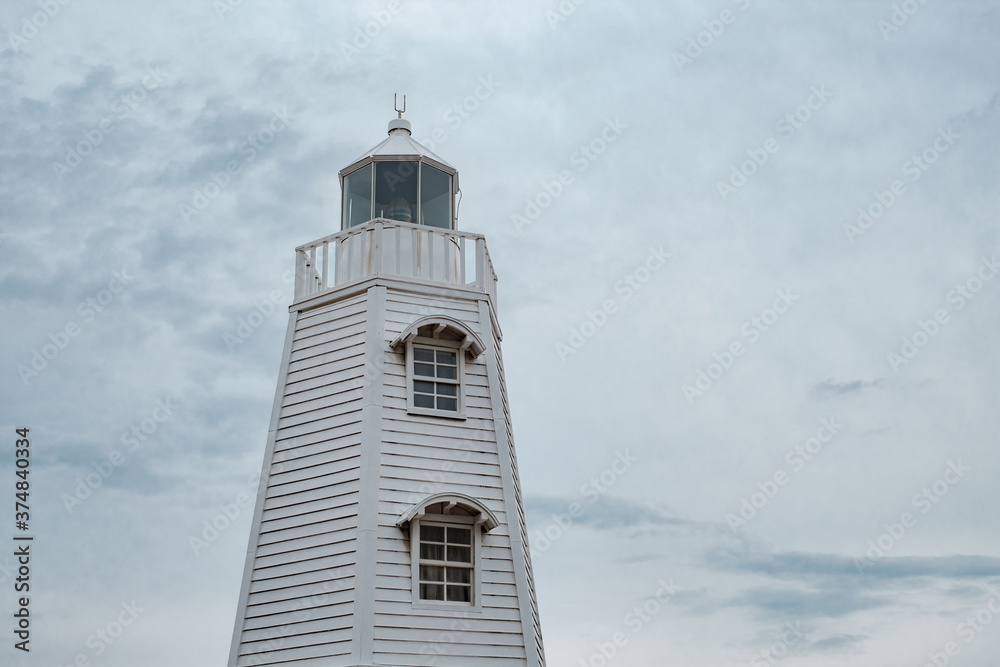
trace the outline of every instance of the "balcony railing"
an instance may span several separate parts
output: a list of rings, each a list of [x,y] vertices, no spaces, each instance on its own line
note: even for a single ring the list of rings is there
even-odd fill
[[[414,224],[379,218],[296,248],[296,275],[295,298],[299,300],[339,286],[375,276],[414,279],[440,285],[474,289],[489,295],[495,309],[497,280],[483,235]]]

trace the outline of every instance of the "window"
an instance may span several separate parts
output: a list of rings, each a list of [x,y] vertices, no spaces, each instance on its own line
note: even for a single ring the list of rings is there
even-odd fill
[[[407,161],[375,162],[375,202],[374,211],[375,217],[387,218],[410,223],[419,223],[418,190],[418,175],[419,163]]]
[[[449,174],[422,163],[420,180],[421,196],[421,220],[422,224],[448,229],[452,227],[453,218],[451,209],[452,199],[452,178]]]
[[[396,525],[404,531],[408,530],[412,581],[412,603],[415,608],[428,609],[461,606],[472,612],[481,612],[482,584],[481,555],[486,547],[482,536],[500,526],[497,516],[482,502],[464,494],[452,492],[442,492],[425,497],[399,516]]]
[[[347,175],[344,180],[343,213],[343,225],[344,229],[372,220],[372,165],[369,164]]]
[[[453,175],[417,160],[376,160],[356,169],[344,176],[343,185],[342,228],[346,229],[369,221],[375,218],[385,218],[415,224],[422,224],[451,230],[454,223],[453,200]]]
[[[457,352],[423,347],[413,345],[414,384],[414,405],[419,407],[453,411],[458,411],[458,361]]]
[[[422,523],[419,528],[419,600],[472,603],[473,565],[472,528],[466,527]]]
[[[424,339],[418,338],[407,344],[408,396],[408,411],[412,413],[465,419],[462,385],[462,378],[464,374],[464,353],[456,342],[440,339]]]

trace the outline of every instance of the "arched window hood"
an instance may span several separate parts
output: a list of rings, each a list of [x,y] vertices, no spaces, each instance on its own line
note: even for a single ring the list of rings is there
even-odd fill
[[[439,510],[433,513],[447,514],[457,508],[465,514],[474,517],[476,525],[481,525],[487,533],[500,524],[497,518],[488,508],[479,501],[467,495],[455,493],[440,493],[428,496],[413,506],[398,519],[397,526],[402,527],[414,519],[420,519],[430,510]]]

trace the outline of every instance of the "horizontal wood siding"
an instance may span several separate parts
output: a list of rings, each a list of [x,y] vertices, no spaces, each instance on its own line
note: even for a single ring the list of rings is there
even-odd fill
[[[364,295],[299,314],[296,323],[282,399],[246,607],[237,663],[238,667],[293,664],[297,667],[348,665],[351,657],[357,563],[358,498],[360,489],[361,403],[365,369],[364,346],[367,304]]]
[[[377,664],[406,666],[410,665],[524,667],[525,655],[504,498],[488,378],[483,356],[473,362],[467,358],[463,382],[467,420],[454,420],[407,414],[405,356],[388,349],[388,343],[414,321],[428,315],[446,315],[460,320],[477,332],[483,332],[476,300],[442,297],[434,298],[389,290],[387,294],[386,335],[380,481],[374,653]],[[481,611],[462,608],[447,611],[413,608],[409,533],[396,526],[399,516],[427,495],[454,491],[478,499],[496,515],[501,524],[482,537],[477,557],[482,572]]]
[[[513,436],[512,422],[507,393],[501,348],[499,342],[495,340],[495,350],[498,368],[498,375],[501,392],[501,398],[504,414],[501,418],[505,421],[508,438],[506,445],[509,450],[514,482],[514,490],[517,511],[519,515],[517,518],[522,538],[523,554],[519,556],[524,559],[528,577],[528,591],[530,598],[531,615],[533,624],[534,645],[526,648],[537,652],[538,664],[544,666],[545,662],[540,620],[535,590],[527,526],[518,471],[516,452]]]
[[[366,312],[372,302],[381,310],[382,296],[372,301],[366,292],[298,313],[289,346],[265,487],[239,636],[236,666],[342,667],[362,662],[398,667],[524,667],[537,651],[537,665],[545,666],[524,519],[501,357],[492,308],[471,297],[415,284],[412,291],[397,287],[374,287],[385,292],[384,339],[378,356],[380,314]],[[477,499],[493,513],[500,524],[480,538],[476,559],[480,574],[476,607],[414,608],[408,526],[396,526],[400,516],[430,494],[457,492]],[[461,320],[490,348],[476,360],[466,360],[463,382],[465,420],[407,414],[405,356],[388,346],[407,326],[426,315],[443,315]],[[499,397],[491,395],[491,378],[497,388],[494,370],[499,370]],[[528,591],[523,587],[525,567],[528,573]],[[499,369],[486,368],[496,358]]]

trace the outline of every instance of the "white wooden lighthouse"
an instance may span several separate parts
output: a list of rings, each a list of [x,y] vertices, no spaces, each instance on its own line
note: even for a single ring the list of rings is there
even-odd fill
[[[389,137],[339,173],[343,194],[342,230],[296,249],[296,281],[228,665],[339,666],[544,667],[544,657],[500,347],[495,275],[483,236],[456,230],[457,171],[411,138],[410,123],[400,117],[389,124]]]

